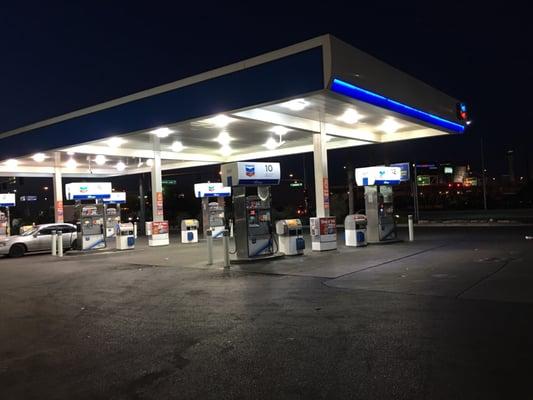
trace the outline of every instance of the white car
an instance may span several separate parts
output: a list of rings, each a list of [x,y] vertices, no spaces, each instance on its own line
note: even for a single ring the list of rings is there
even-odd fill
[[[75,225],[63,223],[55,223],[53,224],[46,224],[38,225],[34,228],[20,235],[11,236],[4,239],[0,239],[0,255],[7,255],[11,257],[20,257],[29,252],[51,252],[52,242],[52,231],[62,231],[63,247],[65,251],[72,248],[74,243],[77,238],[77,230]]]

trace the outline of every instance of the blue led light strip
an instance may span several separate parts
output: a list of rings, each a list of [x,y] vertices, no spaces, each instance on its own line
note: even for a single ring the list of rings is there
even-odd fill
[[[461,133],[465,130],[464,126],[458,123],[450,121],[440,117],[412,107],[391,99],[335,78],[332,83],[331,90],[355,99],[405,115],[445,128],[452,131]]]

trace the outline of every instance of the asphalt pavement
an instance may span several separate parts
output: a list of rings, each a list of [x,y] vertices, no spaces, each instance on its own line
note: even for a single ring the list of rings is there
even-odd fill
[[[532,227],[450,228],[417,230],[416,241],[358,249],[341,246],[332,252],[316,253],[307,250],[304,256],[223,269],[220,243],[215,244],[215,265],[206,266],[205,243],[149,248],[141,240],[136,250],[120,253],[111,251],[55,258],[49,255],[34,255],[18,259],[0,258],[0,399],[9,399],[407,399],[490,399],[533,398],[533,385],[530,378],[533,359],[533,241],[524,239]]]

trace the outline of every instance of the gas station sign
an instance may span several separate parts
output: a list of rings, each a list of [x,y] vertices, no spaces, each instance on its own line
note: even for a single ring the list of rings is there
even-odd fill
[[[236,162],[234,163],[224,164],[221,168],[222,181],[227,186],[244,186],[248,185],[252,186],[263,185],[278,185],[280,181],[280,163],[276,162]]]
[[[389,185],[399,184],[401,180],[401,169],[397,167],[373,166],[375,167],[356,168],[355,172],[356,178],[356,182],[358,186]]]
[[[14,193],[2,193],[4,194],[0,194],[0,206],[5,207],[11,207],[16,205],[16,198]]]
[[[231,187],[224,186],[221,182],[217,182],[213,183],[200,183],[194,185],[195,198],[212,197],[226,197],[231,196]]]
[[[66,199],[69,200],[102,199],[111,197],[112,190],[112,186],[110,182],[73,182],[65,185]]]
[[[126,192],[112,192],[110,196],[111,197],[105,198],[103,200],[104,204],[122,204],[126,203]]]

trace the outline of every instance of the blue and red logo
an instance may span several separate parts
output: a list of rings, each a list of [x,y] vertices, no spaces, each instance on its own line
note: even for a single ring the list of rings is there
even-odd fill
[[[255,166],[253,165],[245,165],[245,172],[246,176],[251,177],[255,176]]]

